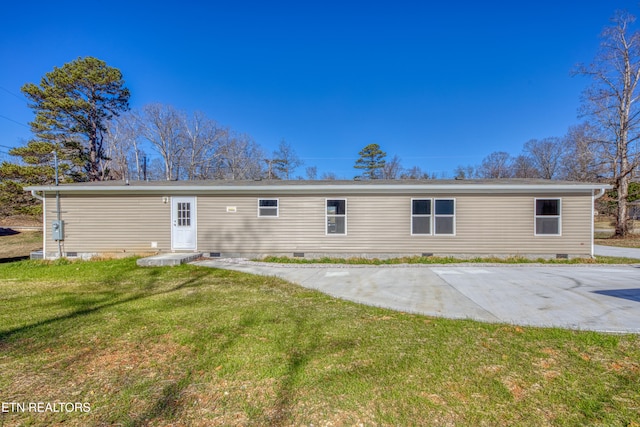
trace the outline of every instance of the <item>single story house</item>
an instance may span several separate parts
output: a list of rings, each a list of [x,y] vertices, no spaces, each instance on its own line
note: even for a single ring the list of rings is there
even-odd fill
[[[45,186],[32,186],[25,189],[44,202],[44,258],[105,256],[179,252],[200,252],[212,257],[272,255],[306,257],[333,256],[337,257],[454,256],[588,257],[593,255],[593,201],[611,187],[606,184],[511,179],[507,180],[378,180],[356,181],[191,181],[133,182],[111,181]]]

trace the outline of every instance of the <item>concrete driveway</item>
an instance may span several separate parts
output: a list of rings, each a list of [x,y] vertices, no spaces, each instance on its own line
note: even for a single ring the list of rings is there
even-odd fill
[[[280,277],[308,288],[315,289],[333,296],[360,303],[402,311],[449,318],[466,318],[490,322],[504,322],[512,324],[602,331],[640,333],[640,266],[590,266],[465,265],[461,264],[450,266],[403,265],[385,266],[305,265],[259,263],[235,259],[218,259],[195,262],[196,265],[235,270],[256,274]]]
[[[615,247],[611,246],[595,245],[594,250],[595,255],[600,256],[622,257],[640,259],[640,249],[635,248]]]

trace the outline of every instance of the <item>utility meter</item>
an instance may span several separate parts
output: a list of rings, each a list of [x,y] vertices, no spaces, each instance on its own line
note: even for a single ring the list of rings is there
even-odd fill
[[[64,240],[64,221],[62,220],[56,220],[52,221],[52,239],[55,241],[60,241]]]

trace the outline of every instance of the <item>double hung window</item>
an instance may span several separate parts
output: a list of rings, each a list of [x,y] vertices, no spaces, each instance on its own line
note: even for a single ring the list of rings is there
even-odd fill
[[[258,217],[279,217],[279,199],[258,199]]]
[[[346,199],[326,199],[326,235],[346,235]]]
[[[431,231],[432,211],[431,207],[432,199],[412,199],[412,234],[416,235],[421,234],[430,235]]]
[[[535,199],[535,235],[561,235],[561,199]]]
[[[412,216],[411,235],[455,235],[455,199],[412,199]]]

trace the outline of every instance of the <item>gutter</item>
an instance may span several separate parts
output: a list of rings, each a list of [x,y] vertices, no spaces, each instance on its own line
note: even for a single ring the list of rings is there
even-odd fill
[[[600,198],[605,194],[606,190],[606,188],[600,188],[599,193],[600,194],[594,195],[594,201]]]
[[[45,200],[44,199],[44,197],[37,194],[35,193],[39,190],[31,190],[31,195],[35,198],[41,201]]]
[[[603,196],[608,188],[611,189],[611,185],[606,187],[601,187],[598,193],[592,195],[591,214],[591,257],[594,258],[595,256],[595,244],[594,240],[595,236],[595,225],[594,221],[595,215],[595,201]]]
[[[352,192],[362,194],[384,192],[411,194],[418,192],[445,193],[476,192],[490,192],[513,193],[537,191],[555,193],[560,192],[593,190],[600,189],[600,198],[610,186],[603,187],[586,184],[566,185],[542,185],[468,184],[435,184],[401,185],[299,185],[294,186],[284,185],[255,186],[251,185],[189,185],[183,186],[169,185],[145,186],[128,185],[108,185],[104,186],[76,185],[55,187],[51,186],[36,186],[28,187],[27,190],[44,192],[79,193],[91,194],[104,193],[151,194],[155,193],[188,194],[198,193],[202,194],[213,193],[221,194],[230,193],[260,193],[264,194],[273,193],[305,193],[309,194],[333,192],[338,193]]]

